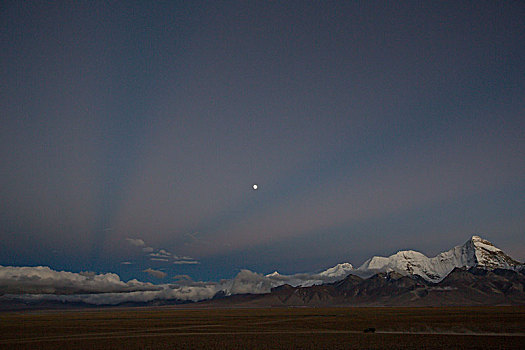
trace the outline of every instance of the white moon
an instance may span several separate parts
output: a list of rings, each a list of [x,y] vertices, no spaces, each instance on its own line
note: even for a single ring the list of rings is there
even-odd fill
[[[253,184],[252,186],[253,190],[257,190],[258,189],[258,185],[257,184]]]

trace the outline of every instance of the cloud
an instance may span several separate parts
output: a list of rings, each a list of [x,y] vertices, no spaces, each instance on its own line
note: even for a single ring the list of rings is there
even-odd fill
[[[137,238],[126,238],[126,241],[130,244],[134,246],[141,247],[145,246],[145,242],[141,239]]]
[[[342,277],[336,277],[326,276],[319,274],[312,274],[302,273],[291,275],[281,275],[277,271],[273,273],[264,276],[273,282],[271,283],[276,286],[280,285],[287,284],[294,286],[309,286],[326,283],[334,282]]]
[[[145,270],[143,270],[143,271],[156,278],[161,279],[165,278],[167,275],[168,274],[162,271],[156,270],[149,268]]]
[[[55,289],[44,290],[31,285],[37,280],[28,278],[23,288],[41,292],[29,294],[21,288],[16,290],[12,288],[5,295],[0,296],[0,300],[20,300],[28,303],[41,301],[80,302],[97,305],[115,305],[127,302],[148,302],[156,300],[181,300],[198,301],[212,298],[216,293],[221,292],[227,295],[242,293],[265,293],[270,291],[272,283],[269,279],[262,275],[243,269],[233,280],[224,280],[219,283],[215,282],[193,282],[189,276],[176,276],[184,284],[163,284],[155,286],[133,280],[129,284],[138,288],[145,285],[153,290],[142,290],[132,289],[119,291],[106,288],[98,289],[93,289],[88,292],[61,294]],[[1,268],[4,273],[0,286],[12,285],[15,273],[10,274],[11,279],[5,277],[5,269],[34,269],[32,268],[9,268]],[[159,278],[163,278],[167,275],[164,272],[150,269],[144,271]],[[57,272],[48,268],[40,267],[48,272]],[[107,274],[119,281],[118,276],[113,274]],[[89,274],[90,278],[102,275]],[[81,274],[67,273],[77,277]],[[32,274],[23,274],[30,278]],[[77,286],[76,290],[81,290]]]
[[[222,281],[225,286],[225,291],[227,295],[236,294],[244,294],[248,293],[253,294],[269,293],[272,287],[274,287],[272,280],[260,274],[247,270],[241,270],[233,280],[227,281]]]
[[[146,245],[146,243],[143,239],[137,238],[125,238],[131,244],[138,247],[142,247],[142,251],[150,256],[150,261],[161,262],[170,262],[172,259],[174,264],[185,265],[199,264],[200,263],[191,257],[185,256],[178,256],[172,253],[165,249],[156,249],[152,247]]]
[[[168,258],[171,256],[169,255],[158,253],[150,253],[149,256],[153,257]]]
[[[310,285],[332,281],[332,277],[328,277],[321,274],[297,274],[288,276],[275,273],[264,275],[247,270],[242,270],[232,279],[215,282],[196,282],[186,275],[179,275],[174,277],[176,283],[155,285],[134,280],[126,282],[120,280],[119,276],[113,273],[97,274],[90,272],[75,273],[62,271],[55,271],[45,266],[31,267],[22,267],[0,266],[0,300],[17,300],[29,303],[42,301],[73,302],[80,302],[97,305],[115,305],[127,302],[148,302],[156,300],[166,300],[197,301],[211,298],[220,292],[226,295],[250,293],[255,294],[268,293],[274,287],[285,284],[298,285]],[[143,271],[161,280],[167,276],[165,272],[149,268]],[[199,263],[195,261],[190,263]]]
[[[118,275],[113,273],[100,274],[96,274],[92,272],[83,272],[77,273],[62,271],[56,271],[44,266],[27,267],[0,266],[0,294],[59,294],[98,293],[139,291],[158,290],[159,287],[149,283],[140,282],[135,279],[126,282],[122,281]]]
[[[127,302],[147,302],[155,300],[188,300],[195,301],[212,298],[224,286],[214,282],[193,282],[189,276],[183,276],[179,279],[185,281],[185,285],[177,285],[167,284],[155,285],[132,280],[125,282],[121,281],[118,275],[110,273],[106,274],[96,274],[92,272],[75,273],[62,271],[56,271],[44,266],[32,267],[22,267],[0,266],[0,300],[4,301],[17,300],[30,303],[44,301],[73,302],[82,302],[97,305],[115,305]],[[143,270],[156,278],[166,278],[166,272],[150,269]]]
[[[122,265],[130,265],[134,263],[127,261],[121,262]]]
[[[193,279],[188,275],[177,275],[172,278],[178,282],[186,282],[191,281],[192,283]]]
[[[138,291],[123,293],[78,294],[72,295],[42,294],[32,294],[8,295],[0,296],[0,301],[8,301],[13,300],[22,301],[28,303],[44,301],[71,302],[77,303],[81,302],[94,305],[116,305],[128,302],[140,303],[158,300],[168,300],[197,301],[211,298],[216,294],[217,290],[216,285],[212,284],[200,286],[173,286],[163,285],[161,290],[155,291]]]

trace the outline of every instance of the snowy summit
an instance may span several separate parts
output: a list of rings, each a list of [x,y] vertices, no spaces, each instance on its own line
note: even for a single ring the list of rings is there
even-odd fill
[[[467,242],[460,246],[457,246],[432,258],[430,258],[419,252],[410,250],[406,251],[400,251],[395,254],[388,257],[379,257],[375,256],[363,263],[354,273],[363,276],[369,276],[381,272],[389,272],[394,271],[404,275],[418,275],[427,280],[433,282],[439,282],[449,274],[456,267],[463,268],[478,267],[491,270],[498,268],[515,270],[520,268],[522,265],[507,255],[500,249],[496,247],[490,242],[478,236],[473,236]]]

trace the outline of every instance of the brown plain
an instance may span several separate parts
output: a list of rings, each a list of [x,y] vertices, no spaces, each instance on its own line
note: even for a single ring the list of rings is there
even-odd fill
[[[0,313],[0,349],[245,349],[472,349],[525,349],[525,306],[502,307],[389,308],[380,307],[368,308],[300,308],[198,309],[170,308],[166,307],[150,308],[52,311],[10,312]],[[364,333],[363,329],[376,328],[375,333]]]

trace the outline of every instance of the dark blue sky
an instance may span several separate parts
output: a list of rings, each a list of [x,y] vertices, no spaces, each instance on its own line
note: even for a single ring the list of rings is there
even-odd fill
[[[525,4],[519,1],[366,2],[297,1],[41,2],[3,1],[0,5],[0,214],[0,265],[47,265],[56,269],[118,272],[124,279],[135,277],[146,279],[143,269],[161,269],[171,276],[186,274],[196,279],[215,280],[232,276],[242,267],[265,273],[277,270],[288,273],[318,270],[346,260],[357,266],[368,257],[410,248],[432,255],[466,241],[473,233],[482,235],[518,259],[525,260]],[[162,248],[171,254],[152,261]],[[252,183],[259,183],[259,191],[250,190]],[[126,238],[143,239],[133,245]]]

